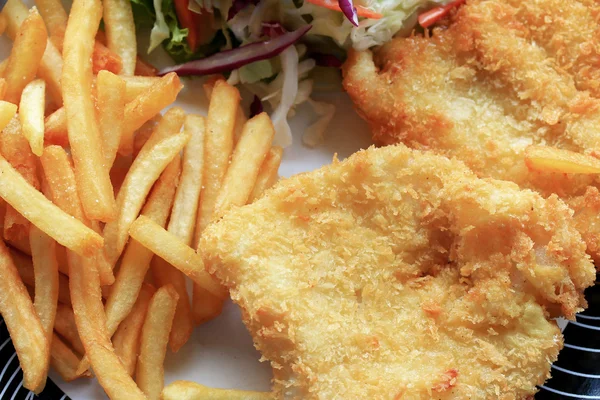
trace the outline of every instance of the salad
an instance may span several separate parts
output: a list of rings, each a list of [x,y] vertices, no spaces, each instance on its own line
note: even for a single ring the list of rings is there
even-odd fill
[[[364,50],[387,42],[395,35],[408,34],[418,22],[424,27],[431,25],[463,0],[448,3],[444,0],[363,0],[359,5],[350,0],[131,0],[136,24],[140,27],[151,27],[148,53],[162,45],[178,65],[165,69],[162,73],[176,71],[180,76],[225,73],[230,84],[240,85],[254,96],[251,112],[260,112],[264,106],[270,109],[276,132],[275,143],[284,147],[291,144],[291,134],[287,118],[293,116],[295,107],[307,102],[316,114],[315,122],[306,130],[303,140],[308,146],[315,146],[322,140],[324,132],[335,111],[334,105],[312,100],[311,95],[315,86],[315,78],[327,75],[321,67],[341,67],[348,49]],[[426,9],[431,9],[422,15],[418,13]]]

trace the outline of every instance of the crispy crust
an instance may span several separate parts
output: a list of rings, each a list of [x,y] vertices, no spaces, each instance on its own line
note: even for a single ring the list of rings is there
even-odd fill
[[[433,150],[437,153],[460,159],[479,176],[513,181],[523,187],[538,191],[545,197],[555,193],[568,202],[573,198],[584,196],[590,186],[600,187],[600,179],[591,175],[571,175],[528,171],[524,161],[524,149],[531,144],[547,145],[600,156],[600,71],[598,5],[591,1],[559,0],[534,0],[525,2],[517,0],[475,0],[460,8],[447,29],[437,28],[428,37],[418,36],[395,39],[375,52],[351,52],[344,67],[344,85],[360,113],[370,124],[375,142],[381,144],[404,143],[412,148]],[[598,247],[594,242],[588,242],[590,254],[600,263]],[[597,237],[584,224],[580,224],[583,236],[591,241]]]
[[[563,343],[560,332],[550,317],[564,315],[571,317],[586,304],[581,292],[594,282],[595,272],[580,235],[569,222],[573,212],[555,195],[546,200],[530,190],[521,190],[513,183],[478,178],[460,162],[399,146],[361,151],[346,160],[281,182],[254,204],[230,211],[220,222],[210,225],[203,235],[201,246],[207,267],[230,289],[233,300],[241,306],[245,322],[259,350],[275,369],[274,388],[279,398],[290,399],[523,399],[548,377],[550,367]]]

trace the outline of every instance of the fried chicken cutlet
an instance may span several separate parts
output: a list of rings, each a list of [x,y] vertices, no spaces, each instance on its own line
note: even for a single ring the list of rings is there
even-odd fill
[[[563,315],[571,318],[586,305],[582,292],[594,282],[595,271],[579,233],[570,224],[572,212],[555,194],[546,199],[511,182],[478,178],[460,162],[398,145],[362,151],[341,162],[282,181],[253,204],[233,210],[206,229],[201,242],[206,267],[230,290],[232,298],[240,307],[256,346],[273,366],[275,394],[282,399],[525,399],[549,376],[550,367],[562,345],[562,336],[552,317]]]
[[[479,176],[513,181],[522,187],[539,191],[545,198],[555,192],[574,209],[576,222],[595,261],[600,264],[600,179],[593,175],[579,175],[531,171],[525,164],[524,150],[531,145],[546,145],[600,157],[600,6],[591,0],[571,0],[469,0],[455,15],[449,26],[435,29],[429,35],[395,39],[374,52],[351,52],[344,68],[344,85],[361,115],[370,123],[375,141],[380,144],[403,143],[415,149],[426,149],[461,160]]]

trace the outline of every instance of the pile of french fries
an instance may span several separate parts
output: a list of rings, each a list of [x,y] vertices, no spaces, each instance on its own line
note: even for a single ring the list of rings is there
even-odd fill
[[[0,218],[3,239],[0,244],[0,311],[8,327],[22,367],[25,387],[37,393],[43,390],[50,365],[67,381],[95,375],[110,399],[171,399],[227,398],[232,399],[265,399],[268,393],[217,390],[186,382],[176,382],[164,389],[164,361],[168,345],[175,353],[187,342],[195,326],[218,315],[228,294],[205,270],[197,246],[203,229],[230,209],[251,202],[276,182],[283,149],[271,146],[274,132],[270,119],[264,113],[247,120],[241,108],[239,92],[217,76],[203,85],[210,102],[207,117],[186,113],[176,106],[163,110],[174,102],[183,85],[174,73],[157,78],[155,69],[138,58],[130,0],[75,0],[68,15],[59,0],[36,0],[36,7],[29,10],[20,0],[9,0],[0,14],[0,30],[14,41],[9,58],[0,64]],[[192,302],[186,290],[186,278],[195,282]],[[104,31],[97,30],[103,18]]]

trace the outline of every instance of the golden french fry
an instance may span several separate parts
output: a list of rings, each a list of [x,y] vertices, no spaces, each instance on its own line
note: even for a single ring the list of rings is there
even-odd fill
[[[136,33],[131,4],[128,0],[103,0],[104,11],[103,17],[108,48],[122,59],[122,68],[121,73],[124,75],[134,75],[136,67],[137,50]]]
[[[584,174],[596,174],[600,173],[600,160],[592,156],[552,147],[544,146],[528,146],[525,151],[525,163],[530,170],[545,172]]]
[[[189,339],[193,331],[194,325],[191,311],[191,307],[186,285],[185,277],[181,272],[159,257],[154,257],[151,264],[154,280],[158,286],[172,285],[178,294],[178,300],[173,322],[169,337],[169,346],[173,352],[177,352]]]
[[[43,79],[46,83],[46,88],[50,99],[55,106],[58,107],[62,106],[63,102],[62,93],[61,78],[63,66],[63,60],[60,51],[56,48],[52,42],[48,40],[46,46],[42,59],[37,72],[39,78]]]
[[[69,382],[81,377],[91,377],[91,373],[88,371],[81,375],[76,374],[76,370],[79,364],[79,358],[55,333],[52,337],[52,341],[50,351],[51,365],[59,374],[65,382]]]
[[[236,111],[239,104],[240,97],[237,89],[220,80],[215,83],[211,98],[206,125],[205,152],[205,165],[203,177],[203,189],[201,193],[194,242],[194,247],[197,247],[201,233],[212,219],[215,203],[224,177],[226,173],[233,148],[233,141]]]
[[[70,251],[68,255],[70,272],[70,290],[77,327],[94,372],[101,385],[111,399],[145,399],[145,397],[128,374],[116,355],[106,328],[106,322],[101,295],[100,280],[94,264]]]
[[[272,400],[275,398],[272,393],[266,392],[247,391],[226,389],[219,389],[211,388],[192,382],[179,380],[172,383],[163,389],[161,397],[162,400]]]
[[[184,131],[190,133],[191,138],[184,150],[184,156],[181,180],[177,190],[169,223],[168,230],[189,245],[191,244],[195,224],[200,192],[202,184],[202,173],[204,162],[204,143],[205,119],[196,115],[188,115],[185,120]],[[156,258],[153,262],[153,276],[160,286],[172,283],[179,295],[179,299],[169,341],[171,350],[176,353],[187,341],[193,330],[193,320],[191,312],[190,301],[186,287],[185,278],[181,272],[160,258]]]
[[[64,107],[61,107],[46,117],[44,126],[45,132],[45,143],[53,145],[59,145],[64,147],[68,147],[67,120],[66,111]]]
[[[236,143],[241,135],[245,124],[247,120],[247,118],[242,108],[241,104],[238,105],[235,118],[234,137],[234,143]],[[215,85],[218,81],[226,82],[225,81],[222,75],[214,75],[207,79],[203,85],[204,92],[207,99],[211,99],[213,90]]]
[[[119,55],[116,54],[99,41],[96,41],[94,47],[92,58],[92,70],[93,74],[97,74],[103,70],[107,70],[118,75],[121,71],[122,67],[122,61]]]
[[[130,376],[134,374],[138,356],[140,343],[140,336],[150,301],[155,291],[150,285],[145,284],[142,288],[136,301],[128,316],[120,325],[113,337],[113,343],[116,353]]]
[[[152,65],[146,62],[138,56],[136,62],[135,71],[134,75],[139,76],[150,77],[157,76],[158,74],[158,69],[156,68]]]
[[[57,107],[62,105],[62,91],[60,81],[63,63],[61,53],[48,38],[46,41],[46,46],[37,72],[39,77],[45,81],[51,98]],[[7,34],[14,41],[16,37],[19,29],[24,20],[28,18],[29,12],[28,8],[23,4],[21,0],[8,0],[2,10],[2,14],[6,17],[7,25]]]
[[[93,255],[103,244],[102,237],[79,221],[67,214],[51,202],[41,193],[28,183],[4,158],[0,156],[0,196],[9,204],[41,230],[66,247],[82,255]]]
[[[22,128],[22,133],[28,141],[32,152],[39,157],[42,155],[44,147],[44,120],[45,98],[45,83],[42,79],[37,79],[26,85],[22,92],[19,108],[19,117]]]
[[[177,190],[169,223],[168,230],[177,236],[187,244],[191,245],[195,225],[200,193],[202,186],[202,180],[204,164],[204,140],[206,127],[204,118],[197,115],[188,115],[185,120],[184,127],[184,131],[192,135],[184,150],[182,173],[180,183]]]
[[[161,392],[164,386],[164,361],[166,353],[168,341],[178,299],[177,291],[170,285],[162,287],[156,291],[150,302],[142,330],[140,341],[140,348],[136,370],[136,381],[140,388],[146,395],[149,400],[159,400]]]
[[[228,168],[234,142],[236,122],[239,112],[239,92],[220,78],[216,78],[203,85],[210,99],[207,121],[207,130],[205,142],[205,164],[203,176],[203,188],[201,192],[193,243],[194,248],[197,248],[201,234],[204,229],[212,219],[215,205],[222,182]],[[218,315],[222,308],[222,300],[212,295],[204,288],[195,284],[193,289],[192,308],[196,323]]]
[[[11,249],[11,255],[14,263],[23,282],[29,287],[34,288],[35,286],[35,276],[32,258],[18,251]],[[63,274],[58,274],[58,301],[63,304],[71,305],[70,295],[68,287],[68,280],[67,276]]]
[[[42,390],[45,383],[49,365],[47,361],[50,348],[49,342],[46,337],[43,327],[35,311],[33,304],[12,260],[9,251],[4,242],[0,240],[0,313],[4,319],[15,348],[23,371],[24,387],[38,393]]]
[[[195,324],[198,325],[211,320],[220,315],[223,309],[225,299],[214,295],[198,285],[193,285],[192,308],[192,313]]]
[[[48,183],[48,189],[56,205],[64,211],[79,220],[87,226],[92,228],[95,232],[100,233],[100,230],[97,221],[89,221],[84,214],[78,194],[75,174],[69,156],[62,147],[53,145],[46,148],[40,160]],[[114,281],[114,277],[111,264],[105,258],[103,249],[96,252],[95,257],[100,275],[101,285],[111,285]]]
[[[61,79],[67,119],[69,141],[74,162],[79,196],[85,213],[88,218],[106,222],[115,218],[116,206],[108,169],[104,167],[100,133],[95,113],[95,107],[92,96],[92,66],[90,62],[95,42],[95,35],[102,15],[102,5],[100,0],[74,0],[65,34],[63,49],[64,65]]]
[[[22,134],[19,119],[15,116],[0,134],[0,152],[7,160],[21,175],[26,180],[37,189],[39,185],[37,174],[36,158],[31,151],[28,142]],[[28,237],[29,221],[12,207],[8,206],[5,211],[4,225],[3,230],[4,238],[13,242],[19,242]]]
[[[56,314],[54,326],[54,330],[65,339],[74,350],[81,355],[85,353],[85,350],[80,338],[77,328],[73,311],[69,305],[58,304],[56,311]]]
[[[250,203],[262,196],[265,191],[275,184],[278,178],[278,172],[284,150],[278,146],[273,146],[269,151],[261,167],[252,192],[247,202]]]
[[[39,66],[46,47],[47,39],[47,34],[45,25],[43,20],[34,7],[20,26],[16,35],[12,51],[7,63],[6,70],[4,74],[7,84],[6,92],[4,98],[11,103],[18,104],[24,87],[35,78]]]
[[[119,325],[127,316],[133,307],[151,262],[153,253],[134,240],[130,240],[122,259],[120,267],[105,306],[107,321],[107,329],[112,335]],[[146,215],[163,227],[167,222],[180,172],[180,159],[177,155],[162,174],[151,192],[141,214]]]
[[[39,11],[45,22],[53,43],[57,49],[62,50],[62,46],[66,27],[68,19],[67,14],[60,0],[35,0],[35,4]]]
[[[125,157],[117,156],[110,171],[110,175],[116,197],[117,196],[121,186],[124,181],[133,161],[133,157]]]
[[[189,140],[189,134],[184,133],[168,136],[162,139],[158,137],[160,133],[157,129],[134,161],[117,196],[117,201],[119,212],[117,219],[106,224],[104,231],[105,245],[105,251],[109,261],[114,265],[122,252],[127,240],[129,227],[140,211],[150,189],[165,168],[181,150]]]
[[[5,101],[0,101],[0,131],[4,129],[11,121],[15,115],[17,111],[17,107],[15,104]]]
[[[215,203],[215,210],[212,218],[220,218],[232,207],[246,204],[254,186],[261,166],[270,148],[274,133],[274,128],[266,113],[262,113],[249,120],[246,124],[232,156],[231,163],[227,171]]]
[[[217,296],[221,297],[225,297],[226,293],[216,281],[205,271],[203,262],[201,256],[175,236],[167,231],[151,219],[141,214],[131,226],[129,230],[131,237],[143,245],[157,255],[181,271],[196,283]]]
[[[172,103],[176,99],[177,95],[182,88],[181,82],[175,73],[170,73],[161,78],[157,83],[146,90],[133,100],[127,104],[125,111],[126,118],[120,146],[120,154],[128,155],[132,153],[133,149],[133,134],[138,129],[147,121],[156,115],[165,107]]]
[[[58,263],[56,257],[56,244],[54,240],[34,226],[31,226],[29,235],[30,239],[34,272],[35,282],[34,286],[35,290],[34,307],[40,319],[49,341],[51,340],[52,330],[53,330],[59,291],[59,280]]]
[[[97,78],[97,101],[99,116],[99,125],[103,140],[103,150],[105,166],[110,170],[115,160],[121,137],[123,128],[125,97],[126,86],[124,81],[116,75],[108,71],[99,71]]]

